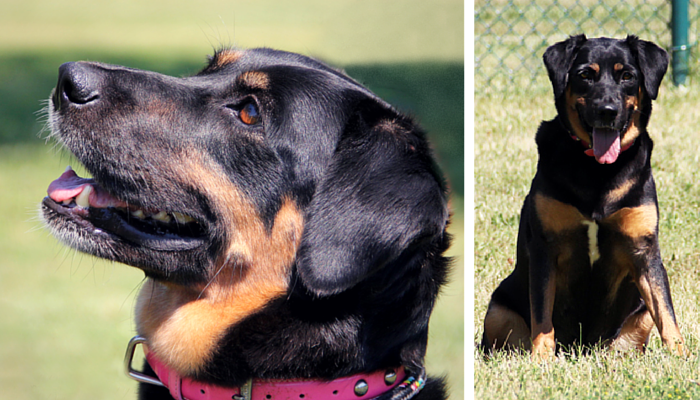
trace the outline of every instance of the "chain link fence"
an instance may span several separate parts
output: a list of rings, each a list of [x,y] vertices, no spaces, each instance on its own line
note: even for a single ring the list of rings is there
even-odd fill
[[[630,34],[634,34],[645,40],[651,40],[671,53],[671,2],[663,0],[633,1],[622,2],[614,0],[476,0],[475,5],[475,83],[477,91],[487,92],[492,91],[499,92],[511,87],[531,89],[547,82],[547,75],[542,62],[542,55],[548,46],[571,35],[582,33],[589,37],[605,36],[623,38]],[[693,46],[697,41],[697,27],[700,16],[699,0],[690,0],[688,12],[690,23],[688,38],[691,45],[690,62],[691,75],[695,69],[697,49]]]

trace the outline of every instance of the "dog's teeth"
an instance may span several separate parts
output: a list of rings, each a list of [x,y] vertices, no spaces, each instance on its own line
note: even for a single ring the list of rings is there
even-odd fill
[[[72,203],[74,199],[72,198],[68,199],[67,199],[62,202],[62,204],[67,206],[71,204]]]
[[[135,218],[143,220],[146,217],[143,211],[144,210],[138,210],[132,211],[131,214]]]
[[[161,211],[151,217],[154,219],[163,222],[167,223],[171,221],[171,217],[165,212],[163,211]]]
[[[89,206],[89,198],[90,194],[93,190],[93,186],[87,185],[82,191],[75,199],[76,204],[81,207],[86,208],[90,207]]]
[[[185,224],[190,222],[194,222],[194,219],[187,215],[181,213],[175,212],[172,213],[172,214],[176,221],[180,224]]]

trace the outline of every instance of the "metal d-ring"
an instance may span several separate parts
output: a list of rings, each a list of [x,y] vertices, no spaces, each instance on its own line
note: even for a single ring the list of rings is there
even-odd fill
[[[166,387],[157,377],[153,377],[145,374],[132,368],[132,362],[137,344],[143,344],[147,341],[143,336],[135,336],[129,341],[126,352],[124,361],[124,365],[127,376],[139,382]]]

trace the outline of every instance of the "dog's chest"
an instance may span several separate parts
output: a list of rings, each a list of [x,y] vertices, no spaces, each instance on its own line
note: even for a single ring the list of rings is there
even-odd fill
[[[592,220],[585,220],[581,223],[586,227],[586,231],[588,240],[588,248],[589,262],[592,267],[600,258],[600,253],[598,241],[599,224]]]
[[[598,264],[613,264],[619,267],[627,266],[633,262],[633,255],[644,247],[645,239],[656,234],[657,224],[657,209],[653,203],[632,207],[622,208],[613,213],[602,218],[594,218],[584,215],[575,207],[538,193],[534,199],[537,217],[550,247],[550,255],[555,257],[555,262],[558,268],[568,269],[585,265],[591,268]]]

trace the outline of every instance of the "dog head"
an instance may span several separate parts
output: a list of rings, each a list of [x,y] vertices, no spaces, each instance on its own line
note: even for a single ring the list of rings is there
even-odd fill
[[[80,251],[140,268],[152,279],[200,290],[216,282],[257,281],[261,291],[266,284],[276,292],[286,291],[294,270],[307,290],[320,297],[346,290],[426,242],[443,236],[448,217],[444,184],[422,132],[416,125],[349,77],[315,60],[294,54],[266,49],[218,51],[203,70],[195,76],[178,78],[117,66],[95,63],[68,63],[60,67],[59,80],[49,106],[49,122],[53,137],[72,153],[94,177],[83,180],[70,169],[52,184],[42,206],[44,219],[57,238]]]
[[[621,149],[629,147],[646,127],[651,111],[651,101],[657,98],[659,87],[668,65],[668,56],[665,51],[653,43],[630,36],[623,40],[606,38],[588,39],[582,34],[553,45],[546,50],[543,57],[553,88],[559,116],[572,134],[592,148],[597,161],[602,164],[615,163]]]

